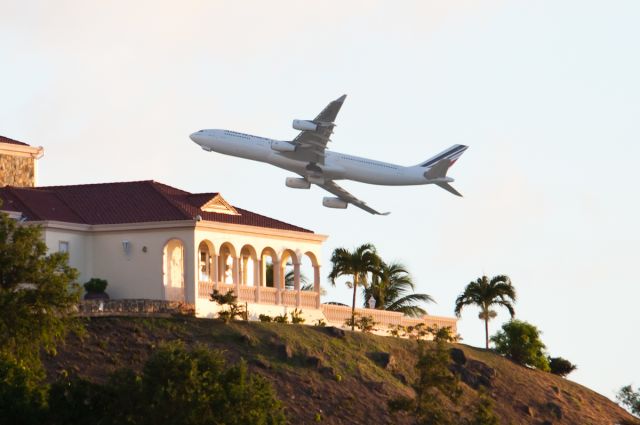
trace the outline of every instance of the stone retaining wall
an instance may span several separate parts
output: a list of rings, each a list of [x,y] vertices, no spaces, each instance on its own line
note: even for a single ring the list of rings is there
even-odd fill
[[[179,301],[174,301],[143,299],[114,299],[112,300],[84,300],[79,303],[78,310],[78,314],[85,317],[98,316],[153,316],[168,317],[174,315],[195,315],[195,305]]]

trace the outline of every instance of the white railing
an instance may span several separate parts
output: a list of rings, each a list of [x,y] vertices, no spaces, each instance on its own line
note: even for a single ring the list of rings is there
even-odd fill
[[[303,307],[311,308],[315,309],[318,305],[317,300],[318,302],[318,294],[317,292],[307,291],[301,291],[300,294],[300,306]]]
[[[214,282],[210,281],[199,281],[198,284],[198,297],[200,298],[209,299],[212,292],[213,292],[214,286]]]
[[[240,286],[239,289],[240,294],[235,294],[237,295],[239,300],[244,301],[251,301],[251,302],[255,301],[255,292],[256,288],[252,286]]]
[[[454,336],[457,332],[457,320],[454,318],[426,315],[421,318],[412,318],[404,316],[402,313],[375,309],[371,309],[355,308],[355,314],[362,316],[371,316],[379,328],[385,329],[391,326],[413,326],[423,323],[429,326],[450,327]],[[341,326],[345,323],[345,321],[351,318],[351,307],[329,304],[322,304],[321,307],[324,314],[328,321]]]
[[[276,299],[277,289],[272,287],[261,287],[260,290],[260,302],[266,304],[276,304]]]
[[[288,306],[296,307],[297,305],[297,291],[285,290],[281,292],[281,304]]]

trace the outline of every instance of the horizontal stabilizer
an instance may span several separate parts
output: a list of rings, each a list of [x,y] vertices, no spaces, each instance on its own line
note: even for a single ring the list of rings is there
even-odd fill
[[[436,182],[435,184],[453,194],[457,196],[463,197],[461,196],[464,196],[460,193],[448,183],[444,182]]]

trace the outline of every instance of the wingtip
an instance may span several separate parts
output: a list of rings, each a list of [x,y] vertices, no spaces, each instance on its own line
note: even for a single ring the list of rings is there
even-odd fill
[[[340,102],[344,102],[345,98],[346,100],[347,94],[343,94],[343,95],[339,97],[336,101]]]
[[[392,213],[390,212],[385,212],[383,213],[379,213],[379,215],[386,216],[390,215]]]

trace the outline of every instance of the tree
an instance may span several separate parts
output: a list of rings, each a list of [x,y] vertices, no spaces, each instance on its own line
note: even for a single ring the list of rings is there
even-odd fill
[[[378,270],[372,276],[371,284],[364,289],[364,306],[367,307],[371,298],[375,300],[375,308],[383,310],[401,312],[408,316],[419,317],[428,313],[415,303],[422,302],[428,303],[434,301],[432,297],[426,294],[418,294],[412,293],[415,287],[411,277],[405,266],[398,262],[389,263],[381,262]]]
[[[491,340],[496,346],[496,351],[519,364],[536,368],[543,371],[550,371],[549,363],[544,351],[546,347],[542,342],[540,338],[540,331],[533,325],[523,321],[516,320],[512,320],[502,325],[502,330],[492,337]]]
[[[290,290],[294,288],[295,284],[295,275],[294,270],[289,270],[285,275],[284,279],[285,283],[285,288]],[[274,286],[274,282],[273,263],[266,263],[266,282],[267,286]],[[310,290],[310,289],[304,289],[305,287],[308,288],[308,280],[306,276],[301,273],[300,276],[301,290]],[[311,284],[311,291],[313,289],[313,285]]]
[[[466,421],[466,425],[499,425],[500,423],[498,416],[493,412],[494,403],[490,396],[483,391],[480,391],[479,397],[477,403],[473,407],[473,411],[471,419]]]
[[[43,240],[41,229],[35,226],[21,225],[4,213],[0,213],[0,313],[0,353],[32,368],[41,368],[40,357],[41,349],[53,354],[57,344],[63,341],[68,331],[72,329],[80,329],[80,322],[74,315],[80,296],[80,288],[75,282],[78,275],[77,271],[68,265],[68,255],[64,253],[52,253],[47,255],[47,247]]]
[[[551,373],[564,377],[572,372],[577,369],[577,366],[573,364],[568,360],[561,357],[548,357],[548,360]]]
[[[616,396],[617,400],[632,413],[637,416],[640,416],[640,390],[634,391],[631,385],[626,386],[622,387]]]
[[[380,261],[375,248],[372,244],[363,244],[352,251],[342,248],[335,249],[331,257],[332,267],[329,277],[331,284],[335,287],[335,280],[342,276],[351,276],[353,281],[347,282],[347,286],[352,287],[353,291],[351,322],[351,329],[354,330],[355,324],[355,305],[358,285],[362,285],[366,287],[369,279],[369,274],[375,273],[380,265]]]
[[[210,295],[210,301],[215,302],[223,308],[218,313],[218,317],[223,320],[225,324],[227,324],[238,316],[248,321],[248,313],[244,305],[238,305],[237,298],[232,289],[225,293],[221,293],[219,290],[215,289]]]
[[[418,377],[413,386],[415,393],[415,398],[400,397],[392,400],[388,404],[391,411],[405,411],[414,415],[417,425],[444,425],[460,423],[443,402],[443,397],[456,404],[462,393],[458,377],[449,370],[450,354],[446,343],[451,341],[450,335],[446,333],[438,333],[434,339],[435,346],[427,349],[424,343],[419,344],[420,350],[419,359],[415,366]]]
[[[484,275],[475,281],[469,283],[455,301],[455,313],[457,317],[461,317],[461,312],[464,306],[471,305],[477,305],[481,310],[479,316],[485,323],[485,345],[487,350],[489,347],[489,335],[488,324],[490,319],[495,318],[497,314],[491,307],[495,305],[507,308],[512,318],[516,315],[512,302],[515,303],[516,299],[516,292],[509,277],[505,275],[499,275],[495,276],[490,280]]]
[[[33,370],[26,364],[17,359],[0,353],[0,422],[9,424],[20,425],[40,424],[45,417],[46,395],[46,385],[41,385],[45,375],[42,370]]]
[[[70,425],[96,423],[104,425],[150,425],[154,424],[185,425],[223,424],[228,425],[252,424],[261,425],[284,425],[286,421],[282,404],[277,398],[274,390],[265,378],[249,372],[244,361],[228,366],[222,352],[201,347],[188,351],[181,342],[167,344],[156,350],[147,361],[140,376],[127,368],[116,371],[106,384],[95,384],[80,378],[66,378],[53,385],[49,400],[49,416],[53,425]]]

